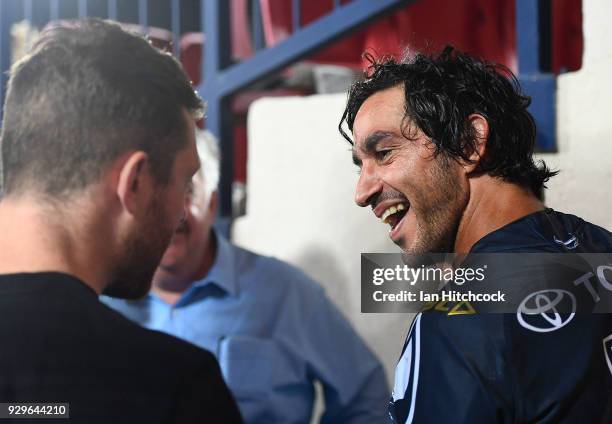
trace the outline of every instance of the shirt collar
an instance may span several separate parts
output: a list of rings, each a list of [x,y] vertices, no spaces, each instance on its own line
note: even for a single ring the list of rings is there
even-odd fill
[[[236,295],[238,291],[235,269],[235,253],[229,241],[221,234],[217,231],[213,229],[213,236],[216,240],[216,252],[213,264],[208,273],[200,280],[194,282],[191,287],[203,287],[211,283],[216,285],[231,295]]]

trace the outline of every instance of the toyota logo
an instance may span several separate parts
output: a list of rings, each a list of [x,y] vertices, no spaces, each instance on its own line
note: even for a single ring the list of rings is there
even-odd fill
[[[549,289],[535,292],[527,296],[521,303],[517,311],[517,318],[520,325],[529,330],[542,333],[555,331],[567,325],[574,317],[576,310],[576,298],[571,292],[559,289]],[[571,314],[563,316],[558,312],[558,307],[562,305],[567,306],[567,301],[571,302]]]

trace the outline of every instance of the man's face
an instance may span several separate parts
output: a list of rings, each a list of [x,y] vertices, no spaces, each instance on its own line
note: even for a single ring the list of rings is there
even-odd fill
[[[176,229],[184,218],[186,213],[185,209],[190,190],[192,177],[199,167],[199,160],[197,154],[195,142],[195,132],[193,119],[185,112],[185,116],[187,128],[184,136],[188,138],[186,146],[177,153],[173,165],[171,179],[167,185],[156,185],[147,211],[143,218],[135,225],[132,232],[125,241],[125,247],[117,259],[116,282],[105,290],[105,294],[113,296],[133,299],[142,297],[150,290],[152,278],[161,258],[169,243]]]
[[[462,167],[453,160],[447,160],[443,154],[434,157],[434,147],[430,140],[414,125],[404,120],[405,104],[403,86],[396,86],[373,94],[363,103],[356,116],[353,129],[355,144],[353,151],[354,162],[360,167],[360,175],[356,189],[356,203],[363,207],[370,205],[377,217],[390,225],[390,238],[407,253],[452,252],[460,219],[469,197],[469,187],[461,172]],[[402,135],[402,127],[409,138]]]
[[[187,198],[185,219],[177,228],[156,272],[154,281],[170,278],[170,279],[193,280],[200,269],[202,261],[208,250],[212,248],[211,231],[215,216],[216,193],[208,193],[205,187],[203,173],[199,172],[193,179],[192,188]]]

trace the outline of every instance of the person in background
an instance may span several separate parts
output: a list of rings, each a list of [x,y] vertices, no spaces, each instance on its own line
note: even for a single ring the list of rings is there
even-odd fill
[[[123,298],[139,298],[149,291],[153,274],[185,210],[185,199],[191,179],[200,166],[195,144],[194,119],[202,115],[202,104],[177,60],[155,49],[142,37],[125,32],[116,24],[99,20],[73,21],[44,31],[30,53],[11,68],[1,134],[3,195],[0,208],[0,403],[41,402],[28,417],[55,417],[63,410],[48,403],[63,403],[71,423],[241,423],[240,413],[223,379],[214,355],[177,338],[137,326],[100,302],[97,296],[102,293]]]
[[[322,382],[325,401],[325,410],[321,423],[374,423],[383,420],[388,396],[388,389],[382,366],[325,294],[321,287],[299,270],[277,259],[262,256],[235,246],[213,228],[217,204],[217,185],[219,177],[219,152],[211,134],[199,132],[197,145],[202,167],[193,180],[193,188],[188,201],[186,220],[178,227],[155,275],[151,292],[142,300],[126,301],[104,299],[109,305],[139,324],[175,335],[216,353],[229,387],[235,396],[247,423],[308,423],[311,417],[314,398],[314,380]]]

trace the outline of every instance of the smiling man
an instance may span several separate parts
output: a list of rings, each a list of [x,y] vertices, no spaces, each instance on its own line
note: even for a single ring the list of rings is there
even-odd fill
[[[353,162],[361,169],[356,191],[357,205],[372,208],[375,216],[390,225],[390,237],[405,253],[449,252],[464,253],[523,252],[612,252],[612,234],[577,217],[547,209],[536,195],[555,173],[533,159],[535,124],[527,109],[530,99],[520,93],[518,83],[509,70],[471,58],[448,47],[438,56],[417,55],[407,62],[373,62],[366,79],[353,85],[339,130],[353,146]],[[391,422],[472,422],[479,423],[502,422],[609,422],[612,412],[612,368],[606,343],[612,336],[612,320],[609,315],[587,313],[564,316],[562,325],[544,313],[535,313],[528,325],[520,313],[448,316],[444,307],[421,313],[414,320],[396,369],[395,384],[388,414]],[[555,269],[543,267],[536,277],[545,279],[554,275]],[[535,277],[520,282],[528,290],[536,283]],[[344,130],[345,123],[352,137]]]

